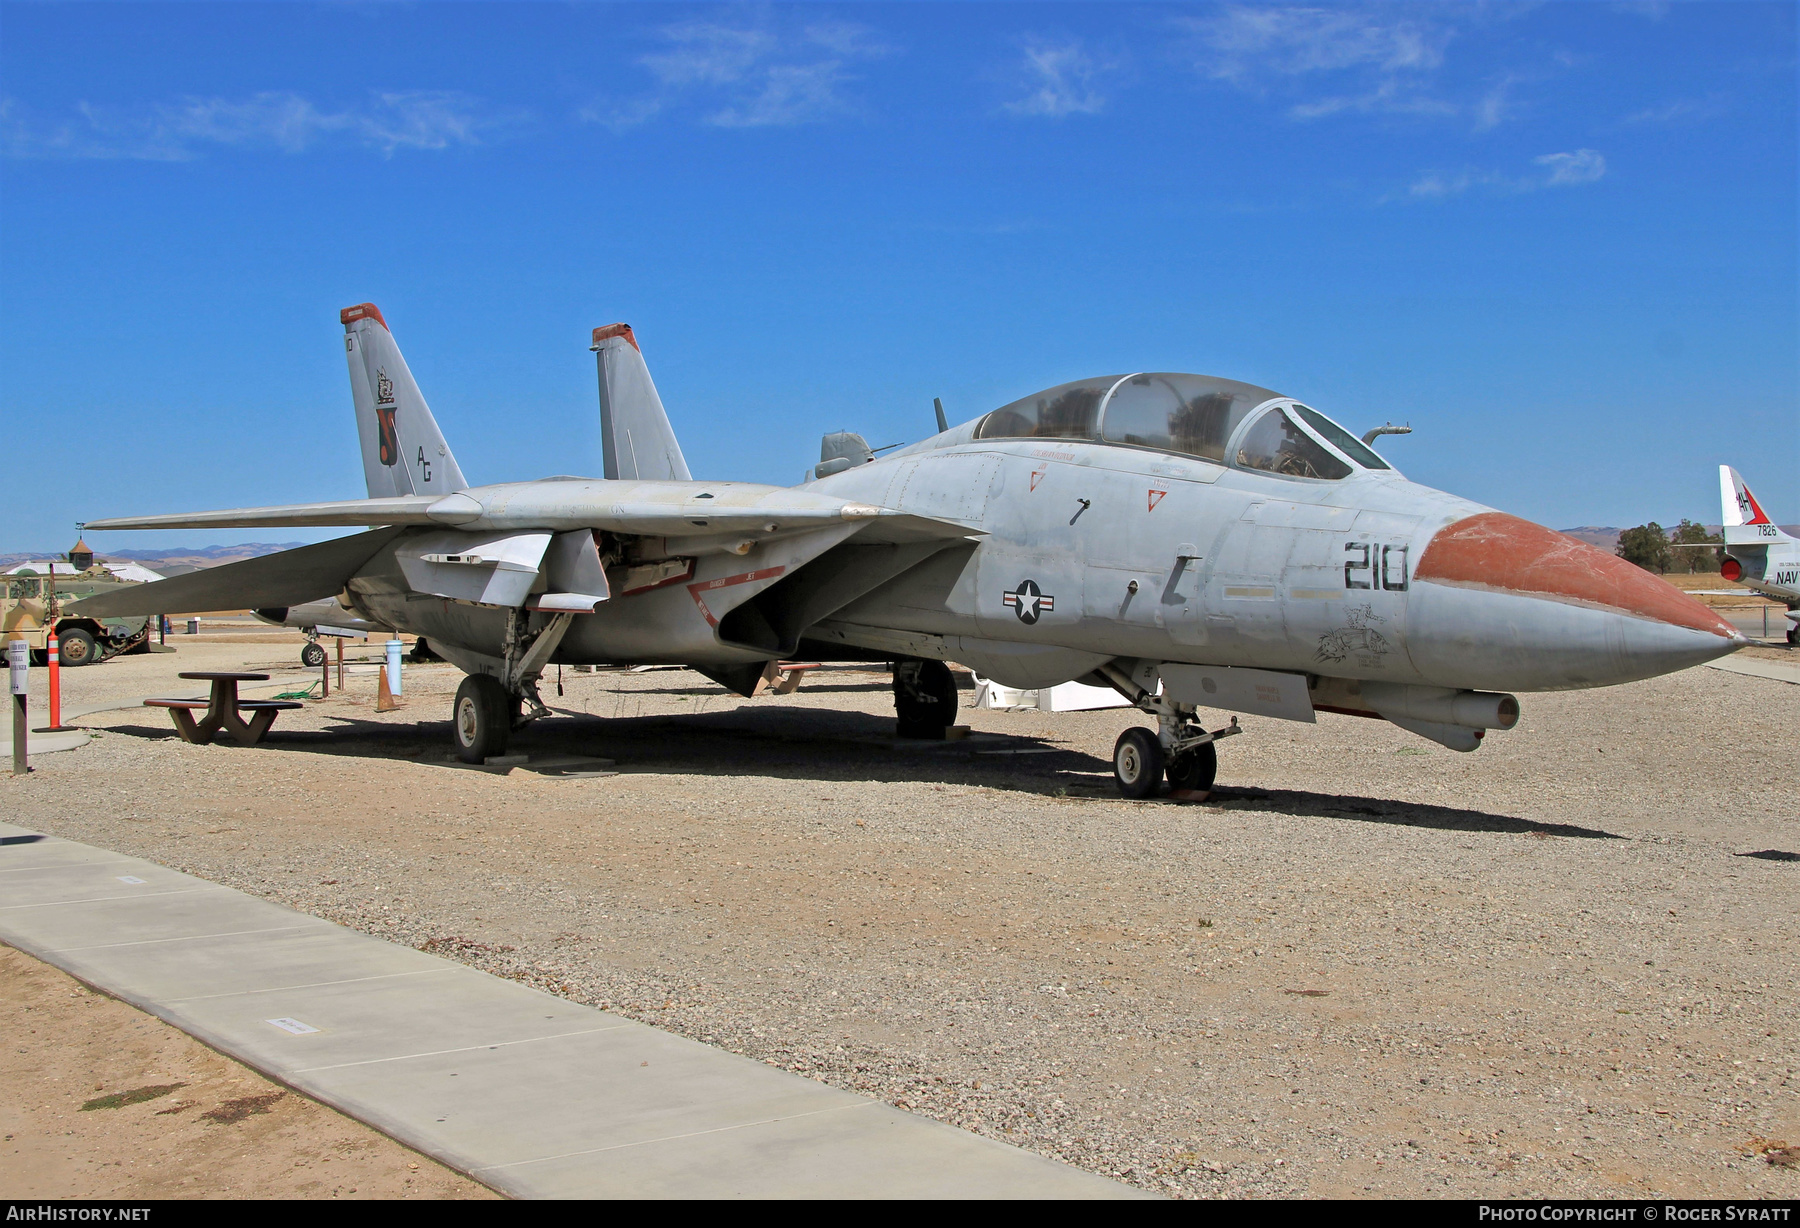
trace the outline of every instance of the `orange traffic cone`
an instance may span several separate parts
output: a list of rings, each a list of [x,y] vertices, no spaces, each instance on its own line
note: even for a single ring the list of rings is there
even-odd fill
[[[386,666],[382,665],[379,670],[378,692],[376,708],[378,712],[394,711],[403,705],[392,694],[390,687]]]

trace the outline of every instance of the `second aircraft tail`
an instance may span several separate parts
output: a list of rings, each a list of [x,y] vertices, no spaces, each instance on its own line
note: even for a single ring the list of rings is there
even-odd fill
[[[690,472],[629,324],[617,323],[594,329],[592,349],[597,355],[602,429],[604,478],[662,481],[691,481]]]
[[[1772,541],[1795,540],[1774,524],[1736,470],[1729,465],[1720,465],[1723,537],[1726,544],[1765,544]]]

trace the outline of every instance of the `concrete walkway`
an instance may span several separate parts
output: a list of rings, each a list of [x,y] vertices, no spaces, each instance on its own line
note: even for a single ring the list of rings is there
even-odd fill
[[[1754,658],[1727,657],[1707,663],[1708,667],[1724,671],[1796,684],[1800,684],[1800,662],[1792,663]]]
[[[27,753],[29,757],[75,749],[88,744],[92,735],[86,729],[65,729],[56,733],[28,732],[27,737]],[[13,745],[12,731],[9,724],[0,734],[0,771],[10,771]],[[65,725],[72,717],[64,716]]]
[[[1135,1189],[766,1065],[388,942],[138,859],[0,824],[0,939],[180,1028],[241,1061],[507,1194],[522,1197],[651,1198],[1101,1198],[1145,1196]]]

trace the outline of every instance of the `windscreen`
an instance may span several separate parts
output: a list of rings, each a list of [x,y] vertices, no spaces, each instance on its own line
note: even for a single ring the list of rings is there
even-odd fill
[[[1237,451],[1236,463],[1239,467],[1296,477],[1339,480],[1352,474],[1351,467],[1317,442],[1281,409],[1272,409],[1255,421],[1246,434]]]
[[[1369,447],[1349,432],[1322,414],[1306,406],[1296,405],[1292,408],[1307,425],[1350,458],[1366,468],[1374,470],[1384,470],[1392,468]]]
[[[1201,376],[1174,374],[1144,374],[1134,376],[1116,389],[1106,407],[1103,435],[1105,441],[1152,448],[1225,463],[1225,447],[1232,433],[1251,410],[1274,395],[1267,390]]]

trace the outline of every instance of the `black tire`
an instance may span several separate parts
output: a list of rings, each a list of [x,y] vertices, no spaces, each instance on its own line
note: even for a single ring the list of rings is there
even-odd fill
[[[62,667],[73,668],[85,666],[95,661],[98,655],[96,642],[92,634],[81,628],[69,628],[58,632],[59,648],[59,663]]]
[[[1168,761],[1166,768],[1166,776],[1171,788],[1177,790],[1205,791],[1210,790],[1216,778],[1217,766],[1216,743],[1207,743],[1175,756]]]
[[[944,730],[955,723],[958,704],[958,694],[955,680],[948,667],[941,661],[900,661],[893,672],[898,737],[934,739],[941,738]]]
[[[422,663],[437,662],[443,660],[439,655],[432,651],[426,639],[421,636],[415,640],[413,647],[406,658],[413,663]]]
[[[1122,796],[1131,799],[1142,799],[1157,796],[1166,769],[1164,752],[1154,732],[1140,727],[1133,727],[1123,732],[1116,742],[1113,756],[1115,777]]]
[[[314,640],[304,645],[301,651],[301,660],[303,665],[310,668],[318,668],[324,665],[327,659],[327,653],[323,646]]]
[[[465,762],[479,764],[489,757],[504,754],[512,731],[511,711],[514,705],[499,681],[488,675],[469,675],[459,686],[453,706],[452,731],[457,757]]]

